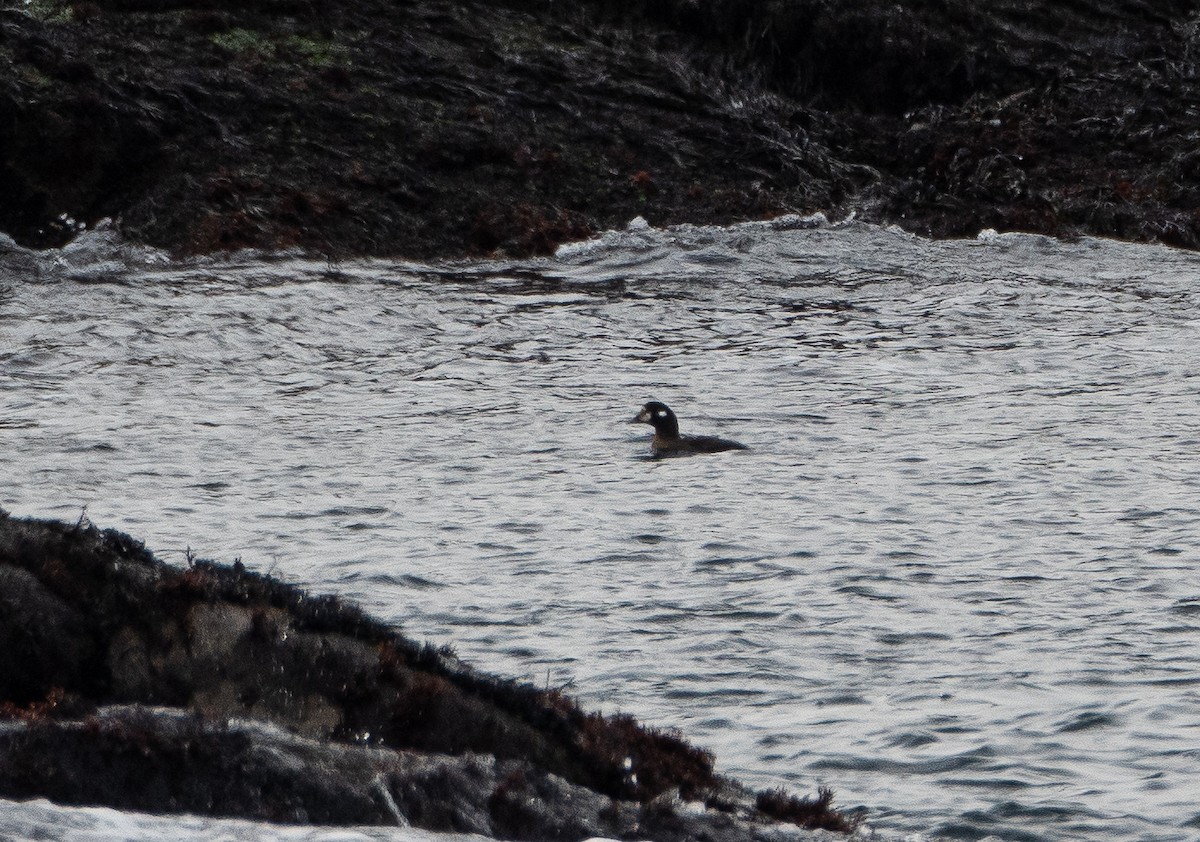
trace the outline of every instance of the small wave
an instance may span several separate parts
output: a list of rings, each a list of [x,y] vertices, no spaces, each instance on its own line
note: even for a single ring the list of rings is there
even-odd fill
[[[165,251],[126,241],[112,220],[104,219],[90,229],[84,229],[70,242],[61,248],[38,251],[21,247],[6,235],[0,233],[0,270],[34,280],[50,281],[67,280],[96,283],[121,281],[131,274],[171,263]]]
[[[934,641],[945,641],[953,639],[948,634],[935,632],[902,632],[898,633],[881,633],[876,636],[877,641],[886,645],[898,646],[911,643]]]
[[[1186,598],[1178,601],[1168,609],[1170,613],[1182,616],[1200,616],[1200,598]]]
[[[918,748],[938,742],[940,738],[935,735],[925,732],[904,732],[893,735],[886,743],[887,747],[900,748]]]
[[[321,517],[334,516],[332,517],[361,515],[381,515],[388,514],[389,509],[379,506],[337,506],[328,508],[318,512],[316,516]]]
[[[849,585],[836,589],[840,593],[844,593],[885,602],[897,602],[901,600],[901,597],[880,592],[873,588],[867,586],[857,585]]]
[[[995,771],[996,765],[992,750],[985,746],[957,754],[910,761],[895,760],[884,757],[841,754],[831,754],[812,764],[812,768],[824,771],[867,771],[901,775],[932,775],[952,773],[964,770]]]
[[[1119,717],[1099,711],[1086,711],[1075,716],[1060,725],[1057,730],[1058,733],[1070,733],[1090,730],[1112,726],[1121,722]]]
[[[810,215],[788,214],[766,221],[751,221],[728,226],[706,226],[683,224],[660,229],[654,228],[642,217],[636,217],[627,224],[625,229],[604,232],[591,239],[560,245],[555,254],[555,259],[564,262],[596,260],[607,255],[619,255],[627,258],[630,251],[647,251],[668,246],[689,249],[711,246],[725,246],[733,248],[735,252],[747,251],[747,237],[791,230],[809,230],[830,227],[831,223],[823,212]],[[708,250],[693,261],[705,265],[726,265],[742,258],[723,254],[716,250]]]

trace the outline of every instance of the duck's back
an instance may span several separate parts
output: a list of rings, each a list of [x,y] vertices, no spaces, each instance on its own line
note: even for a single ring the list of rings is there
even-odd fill
[[[659,455],[680,455],[696,453],[713,453],[731,450],[744,450],[750,448],[739,442],[715,436],[695,435],[683,435],[678,437],[667,439],[655,437],[654,444],[654,452]]]

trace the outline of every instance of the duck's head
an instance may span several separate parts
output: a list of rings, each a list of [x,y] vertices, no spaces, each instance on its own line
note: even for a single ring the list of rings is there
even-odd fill
[[[650,401],[644,405],[640,412],[633,420],[639,422],[651,424],[654,428],[657,436],[664,438],[677,438],[679,434],[677,418],[669,407],[659,401]]]

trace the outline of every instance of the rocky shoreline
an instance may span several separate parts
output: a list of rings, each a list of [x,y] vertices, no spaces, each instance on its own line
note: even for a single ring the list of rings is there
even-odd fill
[[[512,839],[579,840],[594,837],[682,840],[815,839],[845,835],[857,821],[833,808],[829,790],[805,799],[778,791],[754,792],[714,772],[712,755],[687,743],[681,735],[643,727],[628,716],[587,713],[563,693],[489,676],[462,663],[447,650],[420,645],[333,597],[316,597],[244,568],[195,560],[184,570],[164,564],[128,535],[90,525],[14,518],[0,511],[0,798],[48,798],[56,803],[321,824],[394,824]]]
[[[972,236],[985,227],[1069,236],[1091,234],[1200,247],[1199,12],[1182,0],[1029,5],[1022,0],[858,3],[657,0],[648,3],[442,0],[272,0],[246,5],[217,0],[8,0],[0,17],[0,228],[26,247],[53,248],[104,217],[117,218],[127,238],[185,255],[243,248],[298,248],[331,257],[388,255],[418,258],[537,253],[642,216],[652,224],[721,223],[816,211],[893,223],[928,236]]]

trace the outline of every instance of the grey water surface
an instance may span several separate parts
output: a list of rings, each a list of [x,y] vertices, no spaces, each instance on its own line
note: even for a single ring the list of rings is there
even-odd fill
[[[142,538],[163,559],[182,563],[187,551],[269,572],[316,592],[335,592],[490,671],[568,689],[590,707],[630,713],[714,750],[721,770],[757,787],[834,788],[841,807],[867,807],[871,828],[929,839],[1198,840],[1200,823],[1200,256],[1158,247],[987,233],[972,241],[928,242],[890,229],[795,219],[723,229],[634,227],[535,261],[421,265],[368,260],[335,266],[276,255],[180,264],[77,247],[0,275],[0,505],[19,516],[86,517]],[[648,460],[650,428],[626,422],[651,397],[671,404],[686,431],[738,438],[753,449],[685,459]]]

